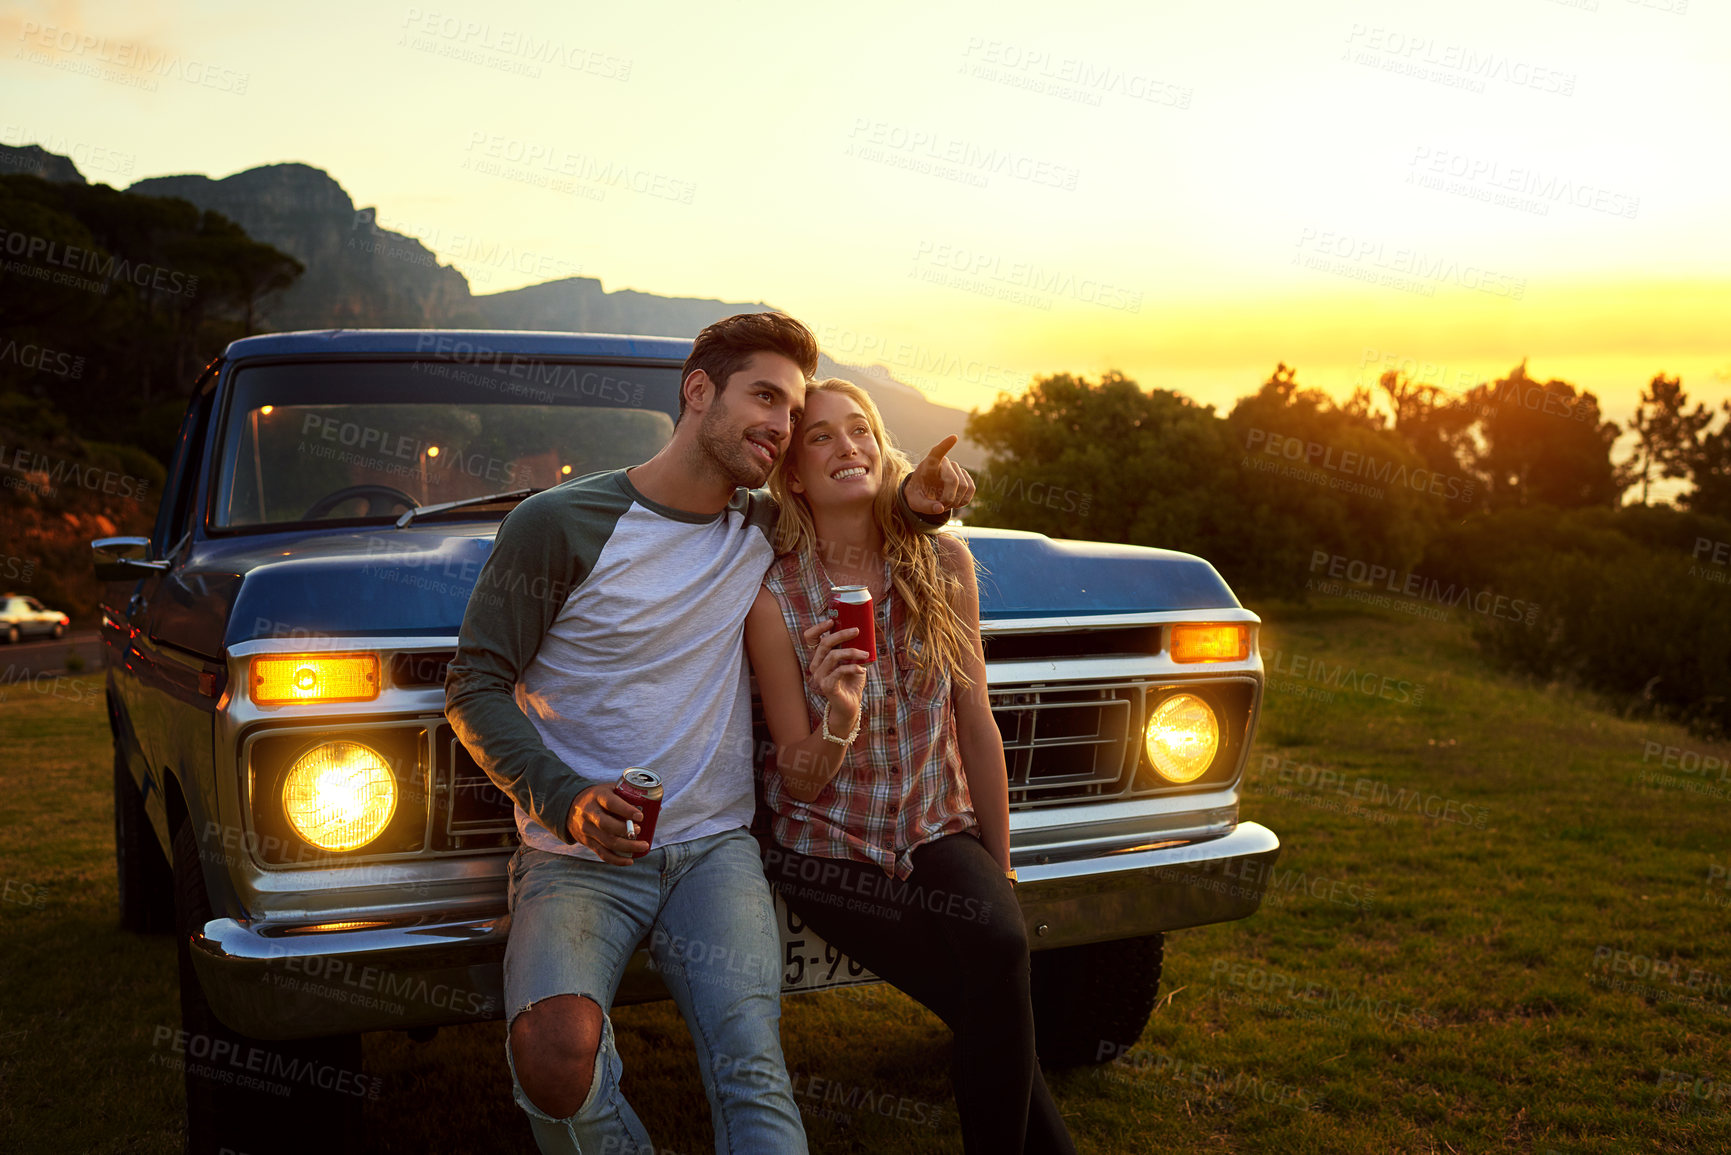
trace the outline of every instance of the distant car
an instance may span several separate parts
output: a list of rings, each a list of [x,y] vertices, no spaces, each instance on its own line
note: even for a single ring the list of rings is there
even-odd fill
[[[69,628],[70,618],[65,613],[48,609],[33,597],[14,594],[0,595],[0,634],[8,644],[14,644],[31,635],[42,635],[57,639],[63,637]]]
[[[93,542],[96,577],[109,582],[101,628],[114,761],[121,924],[135,930],[176,928],[182,1029],[155,1028],[185,1070],[189,1152],[338,1150],[362,1142],[360,1095],[378,1084],[361,1071],[360,1035],[505,1018],[502,964],[510,924],[507,867],[518,841],[511,800],[482,772],[444,717],[446,671],[469,599],[550,596],[481,575],[502,517],[532,491],[650,458],[673,432],[688,339],[557,333],[339,330],[254,336],[234,342],[194,385],[152,535]],[[1264,688],[1258,624],[1208,562],[1188,554],[995,529],[959,528],[981,565],[981,619],[991,707],[1005,745],[1016,894],[1029,934],[1037,1044],[1048,1065],[1098,1064],[1138,1040],[1157,1001],[1165,932],[1245,918],[1258,909],[1280,843],[1273,831],[1240,817],[1240,784]],[[875,980],[782,907],[780,957],[786,994]],[[642,950],[617,980],[617,1005],[669,997]]]

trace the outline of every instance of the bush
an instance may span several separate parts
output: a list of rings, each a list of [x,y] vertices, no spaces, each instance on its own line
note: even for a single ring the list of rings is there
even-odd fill
[[[1731,730],[1731,568],[1694,557],[1698,540],[1731,541],[1731,524],[1671,510],[1592,510],[1537,518],[1533,510],[1507,511],[1453,529],[1451,542],[1439,541],[1432,551],[1432,564],[1484,581],[1541,606],[1533,624],[1491,619],[1474,630],[1484,652],[1497,664],[1546,680],[1567,680],[1608,694],[1626,712],[1648,712],[1682,721],[1703,732]]]

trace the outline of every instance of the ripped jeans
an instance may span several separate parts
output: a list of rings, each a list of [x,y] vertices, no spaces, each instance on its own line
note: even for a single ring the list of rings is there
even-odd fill
[[[782,970],[778,929],[757,843],[743,827],[654,849],[630,866],[616,866],[520,846],[508,868],[512,925],[503,967],[509,1019],[541,1000],[561,994],[583,995],[608,1012],[626,964],[645,938],[654,962],[691,1032],[714,1126],[716,1151],[804,1155],[807,1147],[780,1046],[779,1023]],[[608,1013],[587,1096],[572,1117],[554,1120],[530,1102],[517,1078],[507,1033],[506,1049],[516,1103],[528,1114],[540,1151],[594,1155],[648,1155],[654,1150],[646,1129],[620,1092],[621,1065]]]

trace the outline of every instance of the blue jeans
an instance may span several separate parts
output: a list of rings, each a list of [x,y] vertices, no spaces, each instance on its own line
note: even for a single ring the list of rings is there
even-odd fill
[[[782,974],[779,933],[757,843],[742,827],[654,849],[630,866],[617,866],[519,846],[508,871],[512,925],[503,968],[509,1020],[542,999],[565,994],[582,995],[608,1012],[626,964],[643,941],[692,1034],[713,1120],[716,1151],[803,1155],[808,1150],[780,1046],[779,1021]],[[528,1114],[540,1151],[594,1155],[649,1155],[653,1150],[648,1133],[619,1090],[622,1065],[614,1043],[611,1014],[606,1014],[591,1085],[581,1106],[571,1117],[556,1120],[539,1110],[523,1092],[506,1039],[515,1100]]]

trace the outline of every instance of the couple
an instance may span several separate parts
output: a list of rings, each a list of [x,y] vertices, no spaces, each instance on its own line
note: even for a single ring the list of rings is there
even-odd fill
[[[770,885],[828,941],[935,1011],[957,1034],[952,1078],[968,1152],[1074,1150],[1034,1059],[1027,942],[1009,871],[1007,787],[1001,741],[987,702],[973,561],[961,540],[933,532],[972,497],[973,482],[938,446],[916,469],[892,446],[866,393],[838,379],[813,384],[819,349],[809,329],[780,313],[752,313],[717,321],[699,335],[683,369],[678,423],[669,444],[645,464],[573,480],[525,500],[501,523],[482,586],[554,590],[548,598],[469,603],[447,684],[447,717],[479,765],[514,799],[521,843],[507,870],[512,924],[504,966],[508,1056],[515,1092],[543,1151],[649,1155],[649,1133],[623,1097],[609,1007],[627,961],[644,941],[691,1032],[721,1152],[805,1152],[806,1143],[779,1042],[781,951]],[[761,782],[777,843],[764,855],[749,831],[755,809],[748,648],[774,746]],[[830,585],[867,585],[876,615],[876,660],[829,616]],[[632,765],[655,769],[666,785],[653,845],[637,839],[642,813],[613,791],[622,769]]]

